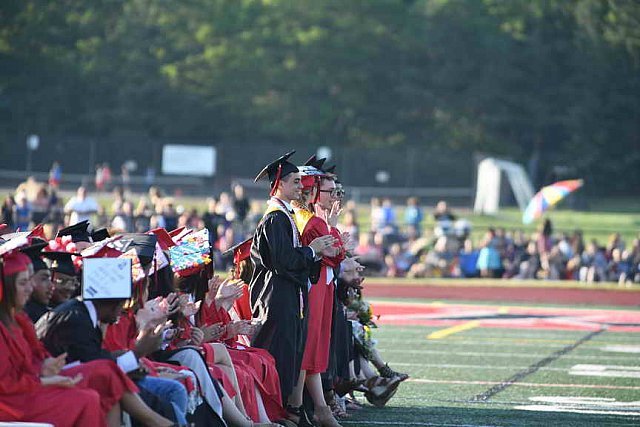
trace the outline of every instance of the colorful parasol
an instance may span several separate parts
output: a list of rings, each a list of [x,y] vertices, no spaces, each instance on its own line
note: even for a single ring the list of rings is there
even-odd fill
[[[522,220],[524,224],[529,224],[541,216],[548,209],[556,204],[570,193],[580,188],[583,184],[583,179],[576,179],[574,180],[570,180],[560,181],[544,187],[532,198],[524,212]]]

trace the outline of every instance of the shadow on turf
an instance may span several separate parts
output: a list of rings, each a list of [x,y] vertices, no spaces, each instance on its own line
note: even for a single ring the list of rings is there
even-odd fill
[[[535,412],[520,410],[490,408],[479,403],[475,404],[470,403],[471,407],[445,407],[441,406],[419,407],[386,407],[381,409],[367,407],[357,412],[352,412],[352,417],[340,421],[344,427],[405,426],[520,426],[565,426],[569,427],[602,426],[614,425],[619,426],[640,426],[640,417],[630,417],[614,415],[587,414],[554,412]]]

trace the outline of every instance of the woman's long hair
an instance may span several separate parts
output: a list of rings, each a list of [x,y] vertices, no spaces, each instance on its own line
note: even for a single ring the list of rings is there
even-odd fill
[[[18,273],[16,273],[8,276],[2,275],[3,296],[0,302],[0,320],[6,327],[14,323],[15,300],[17,291],[16,290],[16,280]]]

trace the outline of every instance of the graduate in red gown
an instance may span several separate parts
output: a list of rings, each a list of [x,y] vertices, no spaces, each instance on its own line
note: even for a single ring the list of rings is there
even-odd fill
[[[200,308],[198,319],[198,326],[204,328],[219,324],[224,334],[216,340],[224,343],[235,366],[240,366],[253,376],[265,409],[268,419],[282,420],[286,415],[282,403],[279,378],[273,357],[264,349],[250,347],[246,344],[246,340],[238,341],[239,336],[245,337],[253,335],[256,326],[248,320],[241,319],[232,307],[241,297],[247,286],[243,283],[232,282],[228,280],[220,281],[217,277],[209,282],[210,287],[206,297]]]
[[[52,359],[37,338],[33,325],[27,316],[21,312],[32,291],[29,275],[30,259],[18,252],[3,256],[2,295],[0,301],[0,421],[35,421],[52,423],[57,426],[74,426],[78,425],[115,426],[120,424],[120,404],[148,425],[171,425],[170,421],[155,414],[134,394],[138,389],[122,372],[115,363],[107,360],[96,361],[62,370],[65,360],[64,354]]]
[[[317,281],[313,282],[309,294],[308,333],[301,368],[305,373],[305,384],[313,400],[315,416],[322,426],[339,426],[324,398],[320,374],[328,368],[335,286],[333,270],[339,266],[345,255],[339,231],[334,227],[340,210],[336,199],[332,198],[332,191],[335,187],[335,183],[331,177],[322,172],[320,168],[324,160],[316,161],[315,155],[303,166],[299,167],[302,177],[303,190],[301,199],[293,204],[295,213],[296,224],[301,235],[302,244],[307,245],[315,239],[324,236],[333,236],[336,242],[332,254],[323,256]],[[320,209],[322,216],[314,214],[314,205]]]

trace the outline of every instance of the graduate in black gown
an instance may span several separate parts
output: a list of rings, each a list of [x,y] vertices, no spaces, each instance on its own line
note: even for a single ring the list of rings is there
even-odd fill
[[[53,291],[53,284],[50,271],[48,266],[42,259],[42,249],[46,247],[48,243],[39,239],[33,239],[31,246],[21,249],[31,260],[34,272],[31,278],[34,290],[29,300],[23,309],[34,323],[51,309],[49,305]]]
[[[299,385],[300,370],[305,344],[305,301],[310,283],[310,275],[319,273],[319,261],[321,256],[332,247],[335,239],[331,236],[323,236],[315,240],[307,247],[303,247],[293,217],[290,202],[300,197],[302,188],[300,175],[297,166],[287,161],[294,152],[290,152],[266,166],[256,178],[255,182],[268,175],[271,186],[271,198],[266,212],[255,231],[251,252],[251,258],[255,268],[250,285],[251,308],[254,320],[261,322],[262,326],[253,338],[252,346],[267,349],[274,358],[280,378],[283,402],[295,419],[300,417],[301,425],[307,425],[302,418],[306,418],[302,405],[302,394],[303,382]]]

